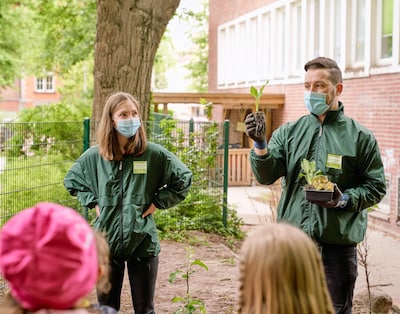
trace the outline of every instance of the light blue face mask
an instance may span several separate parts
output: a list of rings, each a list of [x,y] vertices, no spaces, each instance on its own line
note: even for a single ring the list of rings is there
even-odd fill
[[[305,92],[304,93],[304,102],[306,106],[309,111],[310,112],[316,115],[321,115],[328,111],[332,105],[333,101],[330,105],[326,104],[326,98],[327,94],[308,91],[307,91]]]
[[[129,138],[135,135],[137,131],[140,127],[141,126],[140,119],[138,118],[130,118],[132,119],[128,119],[118,120],[116,121],[117,125],[115,128],[119,133],[125,137]]]

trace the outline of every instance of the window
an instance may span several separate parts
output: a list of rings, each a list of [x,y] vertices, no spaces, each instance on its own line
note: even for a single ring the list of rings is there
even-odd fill
[[[343,21],[342,19],[343,15],[342,10],[342,6],[341,6],[343,2],[339,1],[332,1],[330,4],[334,6],[333,11],[334,12],[332,29],[333,33],[333,44],[332,42],[333,48],[333,59],[337,61],[338,63],[342,63],[343,56],[342,52],[342,48],[343,44],[342,43],[344,31],[343,28]]]
[[[54,80],[54,76],[51,74],[46,75],[48,76],[42,77],[37,77],[36,80],[36,90],[34,91],[41,93],[48,93],[53,92],[55,91]]]
[[[304,63],[317,56],[326,56],[335,59],[344,72],[344,78],[363,77],[370,74],[399,72],[400,54],[400,0],[275,0],[264,6],[219,26],[218,33],[218,84],[219,88],[241,87],[264,83],[267,79],[270,84],[302,81]]]
[[[301,52],[302,42],[302,25],[301,6],[299,2],[297,4],[296,2],[291,4],[290,11],[290,20],[293,23],[290,23],[290,34],[293,35],[288,42],[289,42],[289,51],[294,51]],[[296,53],[289,59],[289,63],[288,73],[289,77],[295,76],[299,76],[302,72],[301,71],[303,66],[302,53]]]
[[[381,58],[388,58],[392,57],[392,49],[393,27],[393,0],[382,0],[382,11],[381,18],[382,16],[381,25],[381,46],[380,44],[381,52]]]
[[[364,62],[365,58],[365,38],[366,34],[365,30],[366,16],[366,5],[365,0],[355,0],[355,6],[353,10],[353,14],[355,22],[354,29],[355,38],[354,39],[354,58],[353,62],[360,65]]]
[[[258,48],[258,62],[260,74],[260,81],[265,81],[270,78],[272,66],[271,57],[271,48],[270,44],[271,40],[271,13],[269,12],[263,15],[262,13],[260,24],[261,22],[260,39],[258,42],[259,47]]]
[[[276,10],[276,31],[275,36],[276,57],[275,55],[276,73],[278,78],[284,78],[285,66],[285,49],[286,51],[285,42],[285,17],[286,19],[284,7]]]

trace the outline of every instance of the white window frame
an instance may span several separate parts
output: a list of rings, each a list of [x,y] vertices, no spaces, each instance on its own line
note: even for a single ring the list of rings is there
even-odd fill
[[[376,49],[375,54],[376,52],[376,63],[379,65],[388,65],[392,63],[393,53],[393,48],[394,30],[392,26],[392,55],[389,57],[383,57],[382,55],[383,29],[383,0],[377,0],[376,3],[377,4],[376,11],[376,18],[376,46],[375,44]],[[395,11],[393,11],[393,23],[396,18]],[[393,6],[395,1],[393,0]]]
[[[35,77],[35,92],[40,93],[54,93],[55,91],[55,77],[52,73],[48,73],[44,76],[40,77]]]
[[[278,0],[219,26],[218,31],[218,88],[246,87],[252,85],[261,85],[267,80],[272,84],[293,84],[301,83],[304,78],[303,66],[307,61],[319,56],[326,56],[335,59],[343,71],[344,78],[366,77],[372,74],[393,73],[400,72],[400,4],[400,0],[393,0],[393,24],[392,57],[381,59],[380,54],[382,27],[382,0]],[[359,51],[361,58],[356,60],[357,52],[356,42],[357,36],[362,45]],[[360,14],[357,4],[365,6]],[[358,26],[360,33],[356,35]]]

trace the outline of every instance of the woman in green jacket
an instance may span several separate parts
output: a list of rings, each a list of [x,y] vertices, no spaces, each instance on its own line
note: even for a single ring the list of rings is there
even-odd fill
[[[99,304],[108,305],[119,310],[122,286],[126,263],[129,276],[133,306],[136,314],[154,313],[154,296],[160,246],[155,223],[152,215],[156,210],[169,208],[184,200],[191,184],[192,173],[176,156],[161,146],[147,141],[144,128],[139,113],[139,103],[131,94],[119,92],[110,96],[106,102],[98,129],[98,145],[91,147],[74,163],[64,179],[64,185],[71,194],[76,196],[82,205],[91,208],[95,208],[97,216],[94,227],[105,232],[110,248],[112,289],[108,294],[98,293]]]
[[[338,99],[343,89],[342,74],[336,62],[330,58],[319,57],[305,63],[304,102],[310,114],[300,117],[297,121],[284,124],[275,131],[267,145],[265,132],[255,132],[265,130],[265,119],[258,126],[252,113],[246,117],[246,132],[254,141],[254,148],[250,154],[250,163],[256,179],[262,184],[271,184],[282,177],[282,193],[277,211],[278,220],[291,223],[299,227],[311,237],[321,250],[329,289],[337,314],[351,314],[353,293],[357,274],[357,258],[356,245],[363,240],[367,226],[367,208],[379,203],[386,193],[384,169],[377,141],[372,132],[353,119],[344,115],[344,106]],[[306,200],[303,188],[306,183],[299,178],[303,159],[316,162],[316,167],[335,184],[335,191],[332,200],[325,202],[310,202]]]

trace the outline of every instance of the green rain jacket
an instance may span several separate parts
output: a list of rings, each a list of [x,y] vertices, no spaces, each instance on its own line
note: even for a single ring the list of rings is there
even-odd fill
[[[262,184],[271,184],[281,177],[282,193],[278,206],[277,213],[278,220],[289,222],[299,227],[314,239],[323,243],[345,245],[358,243],[363,240],[367,226],[367,208],[379,203],[386,193],[386,186],[384,170],[377,141],[370,131],[352,119],[344,115],[343,104],[339,102],[339,111],[329,111],[322,125],[314,114],[306,115],[295,121],[283,125],[274,132],[268,144],[268,153],[264,156],[257,156],[252,149],[250,153],[250,161],[253,172],[257,181]],[[303,158],[316,161],[317,168],[327,175],[329,180],[337,184],[341,191],[349,195],[349,202],[347,208],[322,208],[305,200],[305,193],[303,189],[305,181],[299,178]]]
[[[152,214],[142,218],[142,213],[153,203],[160,209],[166,209],[175,205],[184,200],[191,184],[192,173],[176,156],[158,144],[148,142],[146,150],[141,156],[128,156],[121,161],[107,161],[99,153],[98,146],[94,146],[87,150],[73,165],[66,175],[64,185],[71,195],[77,196],[78,200],[83,206],[91,208],[98,204],[100,211],[100,216],[94,221],[94,228],[106,232],[110,248],[111,256],[128,259],[132,257],[145,257],[159,255],[160,245],[155,224]]]

